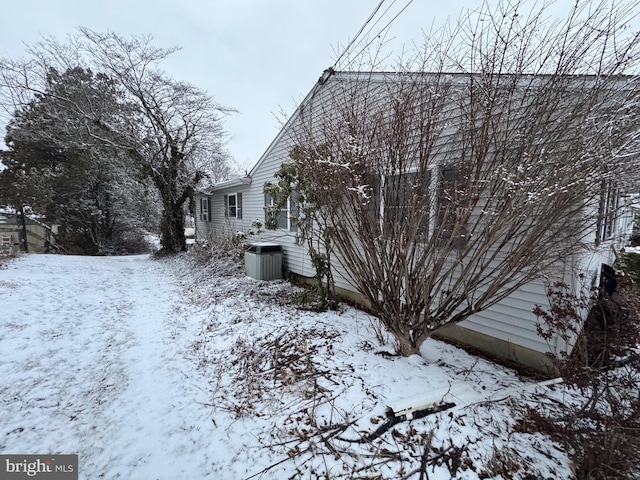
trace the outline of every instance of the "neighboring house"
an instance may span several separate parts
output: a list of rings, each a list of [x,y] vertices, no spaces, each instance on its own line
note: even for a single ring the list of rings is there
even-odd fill
[[[25,221],[26,225],[27,241],[28,251],[31,253],[47,253],[55,246],[54,235],[51,227],[38,220],[27,217]],[[5,255],[14,254],[20,251],[19,230],[18,219],[16,213],[0,211],[0,255]]]
[[[230,236],[255,230],[255,222],[266,223],[266,210],[273,200],[262,192],[265,182],[273,180],[273,176],[283,163],[290,161],[289,153],[295,144],[293,133],[296,123],[304,117],[303,113],[316,110],[327,115],[321,108],[326,85],[344,78],[348,73],[326,71],[251,170],[246,176],[217,184],[198,192],[196,199],[196,241],[202,241],[212,236]],[[538,368],[546,365],[545,352],[566,348],[558,338],[553,346],[538,336],[536,329],[537,318],[532,314],[535,305],[548,306],[545,282],[537,281],[525,285],[500,303],[456,325],[442,328],[438,331],[439,335],[470,345],[500,357]],[[600,282],[602,266],[613,263],[614,248],[623,248],[633,222],[632,210],[612,213],[619,199],[611,193],[604,203],[602,218],[594,232],[586,234],[596,247],[566,261],[564,265],[559,265],[554,280],[562,281],[578,290],[582,281],[588,283],[587,288]],[[296,225],[289,217],[294,213],[296,206],[290,203],[278,218],[277,230],[267,230],[259,236],[259,241],[277,242],[282,245],[284,266],[288,271],[301,277],[313,277],[315,273],[308,256],[306,242],[302,241]],[[357,301],[363,300],[347,279],[348,274],[339,263],[333,263],[337,293]],[[576,272],[584,273],[584,277],[577,278]]]

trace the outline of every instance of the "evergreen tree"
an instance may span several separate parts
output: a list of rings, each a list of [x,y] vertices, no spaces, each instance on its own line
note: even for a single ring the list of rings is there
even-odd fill
[[[37,93],[31,102],[15,114],[7,129],[5,141],[9,149],[2,153],[2,161],[7,168],[0,174],[0,181],[3,186],[0,201],[19,209],[26,205],[35,213],[45,215],[50,222],[60,224],[66,233],[67,246],[85,253],[98,253],[113,250],[125,231],[131,228],[137,217],[136,212],[140,196],[134,193],[140,189],[139,174],[130,158],[104,140],[104,131],[94,118],[113,124],[120,122],[122,113],[127,107],[119,97],[113,82],[108,77],[80,68],[73,68],[61,73],[54,69],[49,70],[45,92]]]

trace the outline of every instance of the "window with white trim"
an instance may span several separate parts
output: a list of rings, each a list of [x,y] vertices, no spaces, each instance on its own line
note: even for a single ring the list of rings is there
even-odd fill
[[[619,190],[615,188],[612,182],[603,180],[601,183],[601,188],[597,221],[596,230],[596,246],[602,242],[613,238],[617,227],[617,215],[619,208]]]
[[[271,195],[265,194],[265,204],[264,208],[265,212],[265,224],[266,228],[274,230],[277,229],[282,229],[297,232],[297,218],[299,210],[295,198],[295,190],[292,195],[286,201],[283,206],[279,209],[277,198]]]
[[[242,195],[241,191],[236,193],[224,195],[224,210],[226,218],[233,218],[242,219]]]
[[[431,229],[439,236],[438,245],[448,245],[458,248],[465,244],[467,235],[466,222],[468,217],[465,207],[465,190],[464,179],[460,174],[460,169],[453,165],[443,165],[421,172],[408,172],[395,175],[388,175],[384,177],[384,222],[388,229],[398,225],[402,228],[410,228],[408,222],[418,221],[417,225],[420,233],[420,241],[424,242],[428,241]],[[436,175],[436,182],[435,193],[432,193],[432,175]]]

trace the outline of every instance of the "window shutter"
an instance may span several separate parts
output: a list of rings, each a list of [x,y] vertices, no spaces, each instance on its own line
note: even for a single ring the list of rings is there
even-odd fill
[[[290,225],[289,230],[292,232],[297,232],[298,228],[297,225],[299,218],[299,206],[297,189],[292,188],[291,194],[289,198],[289,219]]]
[[[211,201],[211,196],[208,196],[207,199],[207,221],[211,222],[212,218]]]
[[[227,217],[229,216],[229,208],[228,195],[225,194],[224,197],[224,216]]]
[[[441,233],[441,240],[448,240],[451,236],[455,223],[455,216],[454,212],[455,206],[455,192],[456,170],[450,166],[443,166],[440,170],[440,177],[438,197],[439,218]]]
[[[243,193],[239,192],[236,194],[237,200],[237,204],[236,215],[238,219],[242,219],[242,194]]]
[[[418,189],[415,193],[418,197],[416,205],[420,213],[419,220],[419,225],[421,241],[427,241],[429,238],[429,231],[430,213],[431,209],[430,200],[431,172],[427,170],[421,174],[416,174],[415,181]]]

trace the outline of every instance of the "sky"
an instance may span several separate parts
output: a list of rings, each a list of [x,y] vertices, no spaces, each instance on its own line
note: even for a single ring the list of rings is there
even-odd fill
[[[101,32],[111,31],[123,36],[151,35],[158,47],[182,46],[162,64],[167,74],[176,80],[185,81],[207,92],[220,104],[238,111],[225,119],[224,127],[228,135],[227,149],[240,171],[251,168],[276,135],[283,120],[307,94],[325,69],[332,66],[344,48],[357,33],[378,4],[378,0],[186,0],[179,2],[167,0],[23,0],[4,4],[0,24],[0,57],[17,58],[25,55],[25,45],[33,45],[47,35],[62,39],[81,26]],[[373,38],[406,6],[404,10],[392,23],[386,35],[394,54],[422,40],[423,32],[457,19],[462,11],[480,5],[481,0],[385,0],[370,26],[379,18],[366,38]],[[572,2],[560,0],[554,8],[559,11]]]

